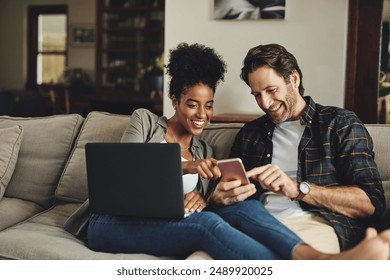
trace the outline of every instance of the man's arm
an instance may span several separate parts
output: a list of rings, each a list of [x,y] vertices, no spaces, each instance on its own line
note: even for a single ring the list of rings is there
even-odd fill
[[[304,196],[302,201],[319,208],[325,208],[331,211],[353,218],[362,218],[371,217],[374,213],[375,209],[366,193],[362,189],[357,186],[348,186],[326,187],[310,184],[311,190],[309,194]],[[248,176],[259,182],[261,187],[265,190],[285,195],[291,199],[295,199],[299,194],[299,183],[291,178],[278,167],[270,164],[261,167],[255,168],[247,172]],[[215,189],[208,197],[208,203],[220,205],[229,205],[244,200],[253,195],[256,191],[256,187],[252,184],[240,186],[240,181],[233,181],[229,182],[219,182]]]
[[[310,183],[311,190],[309,194],[304,196],[302,201],[319,208],[325,208],[352,218],[361,218],[370,217],[374,214],[375,208],[367,195],[362,189],[357,186],[347,186],[327,187],[315,185]],[[250,170],[247,174],[253,179],[258,181],[261,187],[265,190],[281,194],[294,200],[299,194],[299,183],[291,178],[277,166],[269,164]]]
[[[352,218],[362,218],[371,217],[374,213],[375,209],[366,193],[357,186],[347,186],[327,187],[323,187],[312,184],[310,184],[311,190],[309,194],[303,197],[302,201],[319,208],[325,208],[330,210]]]

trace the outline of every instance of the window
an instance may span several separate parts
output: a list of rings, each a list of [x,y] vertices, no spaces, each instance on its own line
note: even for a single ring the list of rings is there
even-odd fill
[[[42,84],[56,83],[63,72],[67,64],[67,7],[62,5],[60,6],[30,6],[28,10],[29,16],[28,34],[29,38],[28,57],[28,88],[34,88]]]

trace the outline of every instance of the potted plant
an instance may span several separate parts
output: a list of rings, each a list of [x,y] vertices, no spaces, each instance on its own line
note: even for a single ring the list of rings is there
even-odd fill
[[[148,65],[145,69],[145,73],[144,76],[149,88],[151,92],[150,91],[151,98],[159,97],[161,98],[162,97],[163,85],[164,63],[163,65],[163,56],[161,53],[161,55],[153,57]]]

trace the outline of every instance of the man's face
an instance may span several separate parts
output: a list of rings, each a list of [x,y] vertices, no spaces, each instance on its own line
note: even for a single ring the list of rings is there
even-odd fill
[[[258,105],[272,120],[276,124],[286,121],[299,119],[301,113],[297,108],[297,102],[303,100],[298,91],[299,81],[299,75],[296,73],[291,74],[289,83],[286,83],[283,77],[278,74],[275,70],[267,66],[263,66],[248,75],[248,79],[251,90],[251,93],[255,98]]]

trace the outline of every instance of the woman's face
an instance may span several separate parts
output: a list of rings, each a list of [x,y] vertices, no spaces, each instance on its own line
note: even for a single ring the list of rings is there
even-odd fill
[[[175,99],[173,102],[174,107],[176,111],[175,115],[177,119],[183,127],[189,133],[193,135],[200,135],[205,127],[209,122],[213,116],[213,112],[214,94],[211,88],[204,84],[198,84],[188,89],[181,95],[179,100]]]

